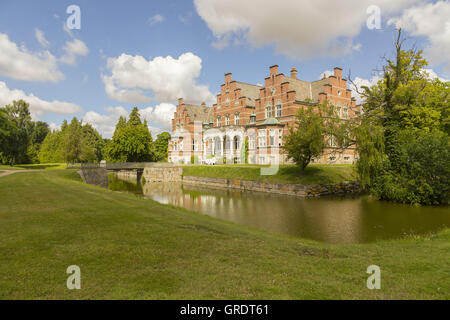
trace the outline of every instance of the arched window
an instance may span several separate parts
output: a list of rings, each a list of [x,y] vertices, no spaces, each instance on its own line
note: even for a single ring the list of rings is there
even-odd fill
[[[219,127],[220,127],[221,123],[221,118],[219,115],[217,118],[216,126]]]
[[[228,126],[230,125],[230,116],[228,113],[225,118],[225,125]]]

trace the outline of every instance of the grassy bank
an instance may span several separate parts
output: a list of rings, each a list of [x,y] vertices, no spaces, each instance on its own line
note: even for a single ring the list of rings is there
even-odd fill
[[[354,166],[350,165],[309,165],[303,173],[299,167],[292,165],[287,165],[281,166],[275,175],[261,175],[261,166],[251,166],[225,165],[223,166],[183,166],[183,175],[188,176],[194,176],[243,180],[248,180],[272,183],[297,184],[307,185],[316,184],[339,183],[337,182],[356,180],[354,170]]]
[[[68,164],[62,163],[44,163],[42,164],[28,164],[11,166],[9,165],[1,165],[0,163],[0,171],[17,170],[55,170],[66,169],[67,165]]]
[[[81,183],[74,169],[49,171],[25,172],[0,178],[0,299],[114,299],[321,299],[371,299],[405,299],[409,298],[442,299],[450,298],[450,229],[436,235],[360,245],[330,245],[273,234],[237,225],[130,195],[113,192]],[[81,269],[82,289],[71,291],[66,288],[66,267],[77,264]],[[382,271],[381,290],[370,291],[366,288],[367,267],[373,264],[380,266]]]

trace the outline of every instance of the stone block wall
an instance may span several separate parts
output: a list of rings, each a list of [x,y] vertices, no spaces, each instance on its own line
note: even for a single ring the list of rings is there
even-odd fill
[[[315,197],[331,195],[337,195],[356,194],[361,193],[361,187],[359,183],[351,181],[333,184],[313,185],[284,184],[266,183],[255,181],[233,180],[203,177],[185,176],[183,178],[183,183],[222,189],[226,188],[237,189],[244,191],[268,192],[272,193],[290,195],[304,197]]]
[[[137,172],[135,171],[127,170],[123,170],[121,171],[115,173],[115,174],[117,178],[124,180],[132,181],[136,182],[137,180]]]
[[[149,168],[145,168],[143,173],[143,177],[146,182],[173,182],[182,181],[182,167],[151,167]]]

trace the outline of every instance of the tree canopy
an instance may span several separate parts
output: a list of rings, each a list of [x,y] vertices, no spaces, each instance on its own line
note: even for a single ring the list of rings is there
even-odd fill
[[[108,144],[106,151],[107,160],[119,162],[138,162],[155,161],[155,155],[152,137],[146,122],[142,123],[139,112],[137,107],[135,107],[130,114],[129,119],[127,123],[125,118],[121,117],[118,122],[112,139]]]
[[[166,132],[161,132],[163,133],[158,134],[157,138],[154,143],[155,147],[155,161],[164,161],[168,159],[168,147],[169,141],[171,137],[170,133]]]
[[[56,130],[52,133],[48,134],[43,142],[39,155],[39,160],[42,162],[54,163],[55,162],[66,162],[70,163],[87,162],[96,162],[102,160],[103,155],[104,141],[99,133],[89,124],[85,124],[83,125],[81,121],[74,117],[68,125],[66,120],[63,123],[60,130]]]
[[[364,110],[360,126],[354,128],[357,146],[360,157],[357,168],[363,186],[370,192],[381,199],[414,204],[448,204],[450,190],[449,139],[450,84],[431,78],[423,71],[428,62],[422,57],[422,51],[413,49],[407,50],[402,49],[404,41],[399,30],[395,45],[396,53],[394,59],[387,59],[383,71],[383,78],[373,87],[364,87],[362,95],[365,99]]]

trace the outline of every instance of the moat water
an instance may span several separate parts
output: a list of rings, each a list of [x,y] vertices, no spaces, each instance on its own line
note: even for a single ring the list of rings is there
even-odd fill
[[[222,190],[200,187],[179,183],[147,183],[143,185],[119,179],[112,174],[108,178],[108,188],[115,191],[130,192],[156,201],[165,204],[170,204],[217,218],[273,232],[330,243],[364,243],[387,239],[393,239],[409,236],[431,234],[450,226],[450,207],[432,207],[426,206],[418,207],[375,200],[367,196],[351,198],[322,198],[306,199],[292,196],[274,195],[266,193],[245,192],[228,190]]]

